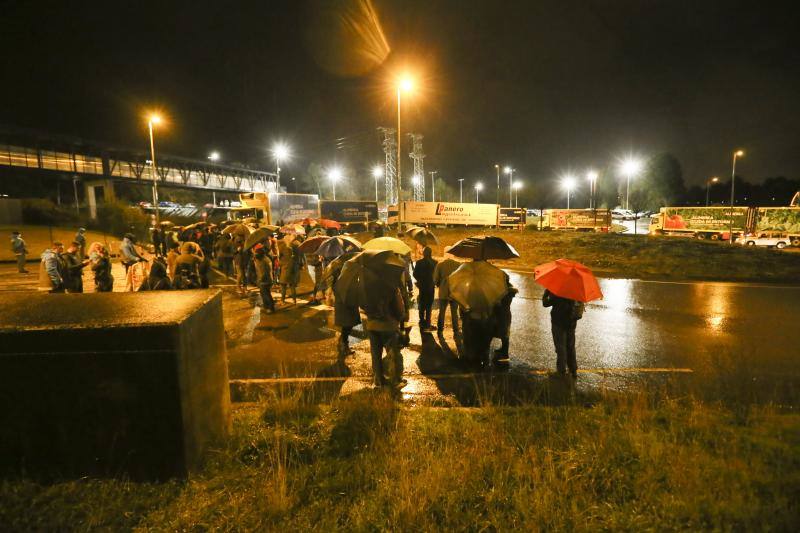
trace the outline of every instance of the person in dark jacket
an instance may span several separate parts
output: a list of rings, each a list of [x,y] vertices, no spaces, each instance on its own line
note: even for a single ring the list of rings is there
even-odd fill
[[[82,259],[82,248],[79,242],[73,241],[61,256],[64,267],[64,273],[63,280],[66,291],[70,293],[83,293],[83,268],[87,266],[89,262]]]
[[[256,273],[257,282],[262,300],[262,307],[273,313],[275,312],[275,303],[271,293],[273,281],[272,258],[266,254],[264,248],[261,247],[255,251],[253,262]]]
[[[437,265],[436,261],[432,259],[432,252],[431,248],[426,246],[423,250],[423,258],[417,261],[413,270],[413,275],[419,290],[418,304],[419,318],[419,326],[421,331],[431,331],[431,312],[435,293],[434,272]]]
[[[229,234],[221,234],[215,244],[215,254],[220,270],[228,277],[233,277],[234,273],[233,264],[233,260],[235,249]]]
[[[577,375],[577,364],[575,344],[575,333],[577,322],[583,315],[584,304],[573,300],[557,296],[546,289],[541,300],[544,307],[551,307],[551,331],[557,355],[557,373],[565,375],[568,369],[570,374],[574,379]]]
[[[164,249],[165,239],[164,232],[158,228],[153,228],[151,235],[151,241],[154,247],[154,253],[158,256],[165,255]]]
[[[111,292],[113,289],[113,277],[110,271],[112,267],[108,252],[103,244],[99,242],[93,242],[89,249],[89,258],[92,271],[94,275],[95,292]]]
[[[82,262],[84,260],[87,258],[86,251],[86,239],[85,235],[86,229],[82,227],[77,230],[74,240],[78,245],[78,256]]]
[[[441,334],[444,330],[444,325],[447,308],[450,308],[452,325],[454,334],[458,332],[457,317],[457,306],[456,302],[450,299],[450,294],[448,278],[462,264],[454,259],[449,254],[445,254],[445,259],[437,264],[434,273],[434,283],[438,290],[438,305],[437,330]]]
[[[26,244],[19,231],[13,231],[11,238],[11,252],[15,255],[18,271],[20,273],[28,273],[25,267],[26,257],[28,252]]]
[[[158,257],[153,260],[148,278],[144,280],[137,291],[160,290],[170,290],[173,288],[170,280],[167,274],[167,268],[165,259],[162,257]]]

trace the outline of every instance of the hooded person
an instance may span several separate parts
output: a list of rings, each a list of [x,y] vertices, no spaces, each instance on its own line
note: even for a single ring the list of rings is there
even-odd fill
[[[177,289],[190,289],[199,288],[201,285],[199,268],[203,261],[202,254],[198,245],[192,242],[186,242],[182,245],[180,255],[177,257],[175,267],[175,280],[174,287]]]
[[[423,250],[423,257],[414,264],[413,275],[419,290],[418,304],[419,320],[419,327],[421,331],[429,331],[431,328],[431,313],[435,292],[434,277],[434,273],[437,263],[432,257],[432,249],[426,246]]]
[[[298,286],[301,271],[304,261],[304,255],[298,249],[300,244],[298,240],[294,239],[283,251],[281,258],[281,274],[280,278],[282,298],[282,303],[285,303],[287,290],[288,288],[296,305],[297,302],[297,284]]]
[[[124,265],[126,274],[131,266],[139,262],[147,262],[138,252],[135,245],[136,243],[136,239],[134,235],[130,233],[126,233],[123,238],[120,247],[120,253],[122,264]]]
[[[89,248],[89,255],[90,267],[94,276],[95,292],[111,292],[113,289],[113,283],[114,279],[111,272],[111,263],[108,252],[103,244],[99,242],[93,242]]]
[[[274,313],[275,311],[275,303],[271,293],[273,282],[272,258],[266,254],[266,248],[260,245],[254,250],[253,264],[256,272],[256,278],[262,301],[262,307]]]
[[[60,255],[64,250],[62,242],[55,241],[52,245],[41,254],[40,273],[40,289],[47,290],[51,293],[65,293],[64,272],[65,268]]]
[[[153,260],[148,277],[144,280],[137,291],[160,290],[170,290],[173,288],[167,273],[166,261],[161,257],[159,257]]]

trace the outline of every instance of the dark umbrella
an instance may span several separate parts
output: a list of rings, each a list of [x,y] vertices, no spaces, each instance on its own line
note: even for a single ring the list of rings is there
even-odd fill
[[[329,239],[327,236],[316,236],[309,238],[299,245],[299,251],[304,254],[311,254],[317,252],[318,248]]]
[[[184,227],[184,230],[193,230],[199,228],[204,227],[208,224],[204,221],[200,221]]]
[[[320,245],[316,251],[317,254],[327,259],[338,257],[345,253],[355,251],[360,251],[362,247],[361,243],[353,237],[347,236],[337,236],[328,238]]]
[[[173,222],[166,220],[162,221],[158,224],[163,228],[167,228],[175,226],[175,225]]]
[[[423,246],[427,246],[431,244],[440,244],[438,239],[433,232],[426,228],[420,227],[415,227],[406,231],[406,235],[407,235],[417,242]]]
[[[257,229],[248,235],[244,243],[244,249],[249,249],[270,237],[274,232],[274,226],[270,227],[262,227]]]
[[[446,251],[457,257],[479,260],[500,259],[511,259],[520,257],[518,252],[509,244],[501,238],[493,236],[472,236],[459,241]]]
[[[346,305],[365,307],[391,297],[391,291],[400,285],[402,274],[406,267],[405,262],[392,251],[377,251],[371,250],[362,252],[346,262],[343,267],[335,286],[336,296]]]
[[[356,256],[360,252],[349,252],[339,256],[328,263],[323,272],[322,281],[327,282],[331,279],[338,276],[346,262]]]
[[[495,266],[483,261],[464,263],[447,278],[450,291],[450,297],[454,300],[474,318],[488,318],[492,313],[494,308],[503,298],[510,288],[504,272]]]

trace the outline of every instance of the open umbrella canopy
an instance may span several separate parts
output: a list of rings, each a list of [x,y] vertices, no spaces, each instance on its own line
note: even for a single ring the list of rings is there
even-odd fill
[[[244,224],[233,224],[225,227],[222,231],[223,234],[237,235],[241,236],[245,238],[251,234],[254,229]]]
[[[440,244],[438,239],[433,232],[426,228],[419,227],[415,227],[410,229],[406,231],[406,235],[407,235],[417,242],[423,246],[427,246],[433,244]]]
[[[162,221],[158,224],[163,228],[166,228],[175,226],[175,224],[173,222],[166,220]]]
[[[307,217],[292,223],[293,224],[297,224],[305,226],[309,226],[313,227],[319,225],[319,223],[317,219],[309,218],[311,217]]]
[[[347,252],[332,260],[328,263],[323,272],[322,280],[325,284],[331,279],[338,276],[346,262],[356,256],[360,252]]]
[[[266,239],[273,235],[274,231],[268,227],[262,227],[257,229],[256,229],[246,237],[244,244],[244,249],[249,249],[255,246],[256,244],[264,242]]]
[[[355,251],[360,251],[362,247],[361,243],[353,237],[347,236],[326,237],[324,242],[316,250],[317,254],[327,259],[338,257],[345,253]]]
[[[311,254],[316,253],[319,247],[330,238],[326,236],[315,236],[307,239],[302,243],[300,245],[298,249],[301,253],[306,254]]]
[[[405,262],[391,251],[387,250],[378,251],[374,250],[368,250],[362,252],[345,262],[334,288],[336,297],[347,305],[366,307],[378,304],[381,300],[390,297],[394,289],[400,285],[402,274],[406,268]]]
[[[333,229],[340,230],[342,227],[340,223],[334,220],[321,218],[318,222],[319,226],[320,226],[326,229]]]
[[[448,277],[448,283],[450,291],[450,297],[454,300],[474,318],[488,318],[492,313],[495,307],[509,291],[510,287],[505,273],[495,266],[482,261],[463,264]]]
[[[297,224],[289,224],[284,226],[279,229],[280,233],[287,235],[306,235],[305,229],[303,225]]]
[[[232,225],[239,224],[242,222],[239,220],[225,220],[221,222],[220,221],[219,226],[223,228]]]
[[[203,221],[200,221],[195,223],[188,225],[184,227],[184,230],[193,230],[208,226],[207,225],[207,222]]]
[[[502,259],[511,259],[520,257],[518,252],[509,244],[500,237],[492,236],[472,236],[461,240],[448,249],[448,253],[458,257],[479,260]]]
[[[595,277],[589,268],[578,262],[566,259],[558,259],[558,260],[540,265],[535,267],[535,281],[557,296],[581,302],[587,302],[603,298],[603,294]]]
[[[378,237],[380,238],[375,238],[368,241],[363,245],[363,250],[387,250],[403,255],[411,254],[411,248],[399,239],[391,237]]]

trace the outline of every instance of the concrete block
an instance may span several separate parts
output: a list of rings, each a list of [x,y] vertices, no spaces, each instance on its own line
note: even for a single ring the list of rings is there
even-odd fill
[[[199,466],[208,447],[228,434],[230,427],[230,400],[220,291],[213,290],[163,292],[71,294],[5,294],[0,309],[0,468],[5,474],[24,472],[35,477],[54,478],[88,475],[105,476],[126,475],[134,479],[162,479],[186,475]]]

